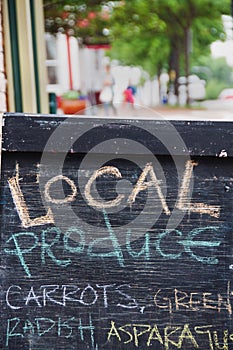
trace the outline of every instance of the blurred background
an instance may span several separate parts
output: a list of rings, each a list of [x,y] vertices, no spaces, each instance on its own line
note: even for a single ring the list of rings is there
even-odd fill
[[[133,94],[134,103],[152,108],[163,106],[174,108],[233,109],[233,0],[155,0],[151,1],[143,0],[102,1],[88,0],[0,0],[1,20],[0,61],[0,111],[39,113],[59,113],[72,114],[82,112],[87,106],[90,114],[98,114],[96,107],[101,104],[100,95],[104,82],[107,66],[109,66],[114,83],[114,104],[124,103],[126,90],[129,86]]]

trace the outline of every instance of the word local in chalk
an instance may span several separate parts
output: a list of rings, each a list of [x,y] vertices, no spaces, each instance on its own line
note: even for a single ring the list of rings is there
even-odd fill
[[[16,175],[7,180],[8,182],[12,197],[16,207],[19,217],[24,228],[48,224],[55,224],[54,219],[51,207],[49,207],[46,215],[31,219],[29,213],[28,206],[25,200],[20,184],[19,166],[17,163],[16,170]],[[176,208],[182,211],[193,212],[201,214],[206,214],[218,218],[220,214],[220,207],[206,204],[204,203],[192,203],[188,197],[194,166],[198,164],[188,159],[186,163],[182,182],[178,192],[178,199],[176,203]],[[47,203],[59,204],[72,203],[78,195],[78,191],[73,180],[63,175],[57,175],[49,180],[45,185],[44,190],[44,197]],[[163,210],[167,216],[172,215],[162,191],[161,184],[151,163],[147,163],[141,173],[127,200],[128,205],[132,205],[140,192],[150,188],[154,189],[156,191]],[[116,177],[116,179],[122,179],[122,175],[118,168],[111,166],[104,166],[94,172],[85,185],[84,196],[87,204],[96,209],[102,210],[120,205],[125,198],[125,194],[119,194],[113,200],[105,201],[96,200],[92,195],[92,187],[95,181],[102,175],[110,175]],[[70,186],[71,194],[67,195],[65,198],[59,199],[53,197],[51,191],[51,185],[62,181],[65,181]]]

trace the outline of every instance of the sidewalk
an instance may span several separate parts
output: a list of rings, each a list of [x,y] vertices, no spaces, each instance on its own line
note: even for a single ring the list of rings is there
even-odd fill
[[[103,107],[100,105],[95,108],[95,114],[93,115],[90,109],[86,109],[86,115],[94,116],[102,118],[104,117],[115,118],[145,119],[163,119],[163,118],[171,120],[213,120],[217,121],[218,120],[233,121],[233,110],[221,109],[221,106],[217,109],[195,108],[186,108],[163,106],[159,106],[151,108],[137,105],[134,108],[130,105],[125,105],[119,104],[116,109],[117,109],[117,115],[115,115],[111,109],[108,116],[105,115]]]

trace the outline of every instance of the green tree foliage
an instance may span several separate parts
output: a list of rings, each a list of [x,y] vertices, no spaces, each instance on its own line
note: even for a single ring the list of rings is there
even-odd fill
[[[206,80],[206,99],[216,99],[224,88],[233,88],[233,71],[231,67],[227,63],[224,57],[216,59],[209,56],[200,56],[197,61],[197,65],[192,67],[192,73],[196,74],[202,79]]]
[[[63,32],[77,36],[83,44],[106,43],[111,43],[111,57],[117,59],[126,64],[141,66],[152,76],[159,74],[164,68],[171,72],[175,72],[175,90],[177,94],[177,77],[181,75],[188,75],[190,71],[190,65],[196,65],[199,56],[210,53],[210,44],[216,40],[224,40],[225,34],[221,18],[221,14],[230,14],[232,0],[117,0],[113,1],[77,0],[44,0],[46,30],[53,33]]]
[[[59,32],[78,37],[81,43],[86,44],[109,44],[110,40],[108,27],[109,25],[109,18],[111,14],[112,8],[111,4],[107,5],[105,1],[101,1],[89,0],[85,1],[81,0],[44,0],[45,30],[48,32],[55,34]]]
[[[110,25],[113,38],[112,43],[111,56],[120,60],[125,64],[139,65],[143,67],[150,75],[154,75],[157,71],[167,66],[167,59],[169,52],[169,43],[168,38],[166,35],[166,23],[158,17],[154,9],[154,1],[146,1],[132,0],[132,1],[119,2],[119,6],[115,7],[111,18]]]
[[[217,39],[224,39],[224,31],[221,19],[221,14],[230,12],[230,0],[191,0],[187,1],[181,0],[153,0],[149,1],[145,0],[127,0],[122,2],[122,6],[115,7],[111,21],[111,28],[114,39],[112,45],[112,56],[123,60],[128,63],[130,54],[131,64],[140,64],[152,74],[157,74],[162,67],[169,68],[169,70],[175,70],[178,76],[181,73],[188,75],[189,71],[189,58],[194,58],[204,50],[209,50],[210,43]]]

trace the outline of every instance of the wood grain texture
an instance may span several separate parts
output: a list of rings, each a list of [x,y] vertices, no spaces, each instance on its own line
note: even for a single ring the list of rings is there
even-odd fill
[[[233,124],[229,122],[172,121],[171,126],[164,121],[150,120],[120,120],[71,117],[67,119],[63,117],[40,115],[4,114],[1,191],[1,271],[1,317],[0,348],[14,350],[74,350],[98,350],[153,349],[164,350],[185,349],[215,350],[219,349],[230,350],[233,346],[233,279],[233,248],[232,236],[233,214],[232,206],[233,192],[232,134]],[[123,141],[129,138],[144,146],[136,150],[130,142],[125,154],[112,153],[111,147],[100,143],[118,138]],[[186,146],[186,151],[171,142],[174,137],[171,132],[173,126]],[[64,121],[69,133],[58,134],[58,138],[50,138]],[[66,138],[70,133],[72,129],[72,148]],[[45,149],[48,162],[43,161],[43,153]],[[83,163],[88,154],[88,162],[84,168]],[[169,138],[169,148],[163,141]],[[62,174],[60,174],[60,160],[62,164]],[[67,147],[67,154],[62,154]]]

